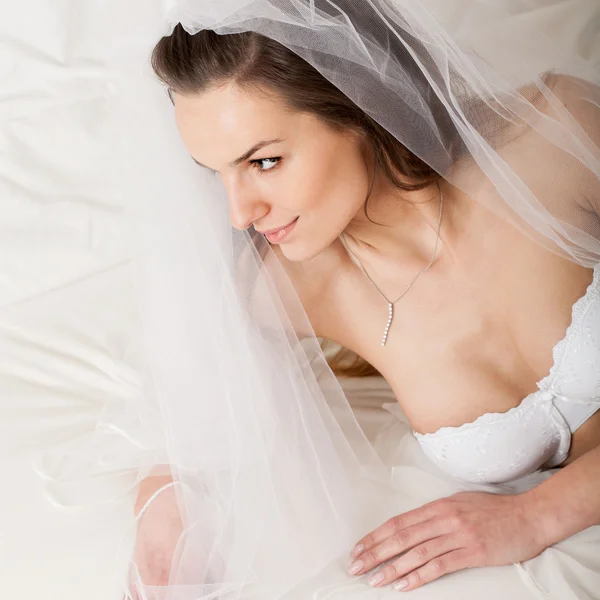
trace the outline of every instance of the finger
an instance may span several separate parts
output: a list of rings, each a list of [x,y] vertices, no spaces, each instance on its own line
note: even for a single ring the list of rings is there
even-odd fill
[[[351,555],[354,559],[362,554],[362,553],[371,549],[388,538],[396,532],[429,520],[437,514],[439,502],[437,501],[425,505],[417,509],[393,517],[387,521],[381,526],[361,539],[356,545],[352,551]]]
[[[430,562],[434,562],[441,559],[442,556],[462,548],[455,536],[443,535],[419,545],[401,557],[383,567],[379,572],[374,574],[369,580],[370,585],[377,587],[390,584],[398,580],[420,568],[425,566]]]
[[[452,551],[431,560],[421,567],[408,574],[394,583],[394,588],[403,591],[410,591],[433,581],[447,574],[457,571],[477,566],[476,561],[472,558],[473,554],[464,548],[458,550]]]
[[[359,575],[369,571],[386,561],[423,543],[450,532],[448,526],[444,521],[434,519],[403,529],[396,530],[385,540],[360,554],[350,566],[349,571],[351,575]]]

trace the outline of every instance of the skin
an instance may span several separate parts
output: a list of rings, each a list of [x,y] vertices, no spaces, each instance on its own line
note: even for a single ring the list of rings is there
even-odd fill
[[[553,363],[552,348],[564,337],[574,303],[584,294],[592,278],[592,272],[547,250],[446,181],[418,192],[401,192],[375,170],[368,145],[353,133],[336,131],[312,115],[291,111],[279,97],[264,90],[242,90],[231,83],[194,96],[175,95],[176,121],[182,139],[195,161],[214,171],[226,189],[233,227],[263,231],[283,226],[299,218],[292,234],[274,249],[294,284],[316,333],[357,352],[379,370],[387,380],[414,430],[427,434],[443,427],[457,427],[489,412],[505,412],[519,404],[548,373]],[[382,570],[383,580],[370,582],[378,586],[406,580],[409,591],[449,572],[475,566],[510,564],[534,557],[555,542],[600,520],[600,508],[586,511],[572,506],[572,513],[586,514],[587,521],[558,530],[555,525],[558,506],[549,500],[561,492],[545,483],[550,492],[503,496],[479,493],[458,494],[397,517],[361,539],[352,553],[354,574],[363,574],[404,551],[409,551]],[[600,412],[575,431],[565,470],[563,486],[570,489],[579,481],[581,494],[592,454],[600,452]],[[437,261],[398,305],[386,348],[379,347],[387,315],[387,305],[340,244],[341,233],[385,295],[395,299],[431,258],[437,231],[440,189],[444,197],[444,215]],[[277,140],[235,165],[234,161],[262,140]],[[372,181],[369,209],[370,222],[363,211]],[[526,142],[518,142],[514,153],[527,152]],[[139,498],[149,497],[157,487],[149,485]]]

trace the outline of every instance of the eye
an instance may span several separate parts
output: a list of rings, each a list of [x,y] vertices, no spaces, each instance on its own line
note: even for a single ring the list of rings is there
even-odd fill
[[[253,167],[261,173],[265,173],[274,170],[279,164],[282,158],[278,157],[273,158],[257,159],[249,161]]]

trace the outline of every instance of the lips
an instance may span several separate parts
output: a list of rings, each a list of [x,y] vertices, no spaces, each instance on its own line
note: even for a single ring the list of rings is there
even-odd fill
[[[269,235],[275,234],[279,232],[288,227],[295,222],[299,218],[297,218],[292,221],[286,225],[278,228],[268,230],[260,231],[258,232],[266,236]]]
[[[288,224],[282,227],[274,229],[264,231],[260,232],[264,235],[271,244],[279,244],[290,234],[299,218],[299,216]]]

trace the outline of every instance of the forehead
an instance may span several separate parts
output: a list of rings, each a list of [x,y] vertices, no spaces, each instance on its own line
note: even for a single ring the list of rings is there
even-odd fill
[[[245,152],[256,143],[265,139],[287,138],[298,126],[304,115],[289,109],[281,99],[256,90],[255,92],[243,90],[231,84],[213,88],[201,94],[184,96],[177,93],[174,97],[176,122],[183,141],[190,152],[196,159],[209,165],[220,164],[220,161],[229,161]]]

